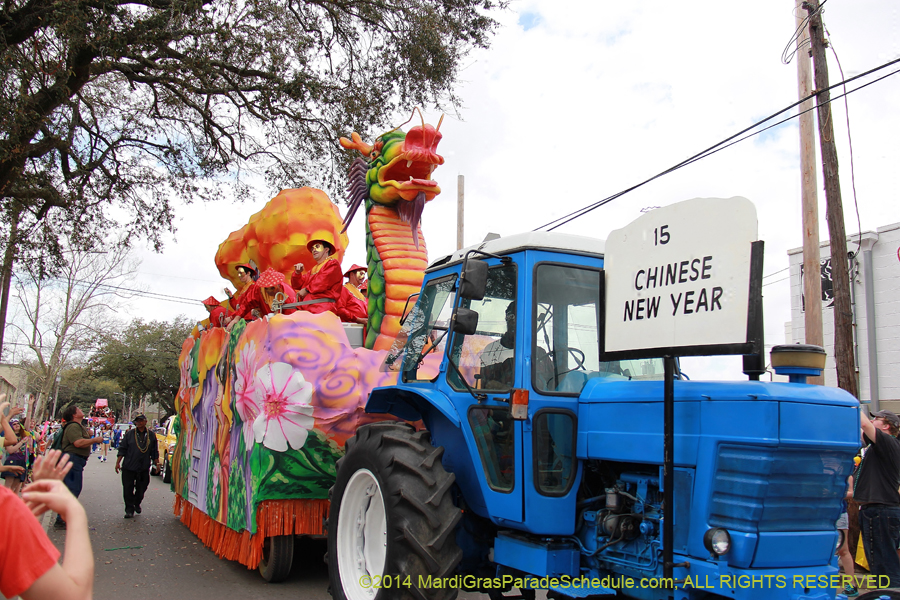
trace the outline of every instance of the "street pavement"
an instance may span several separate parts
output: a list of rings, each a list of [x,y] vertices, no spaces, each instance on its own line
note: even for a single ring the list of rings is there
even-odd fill
[[[142,505],[142,514],[125,520],[121,477],[114,472],[115,457],[112,452],[104,464],[93,453],[85,468],[84,487],[80,499],[87,512],[95,561],[94,599],[103,600],[141,600],[162,598],[200,600],[221,600],[234,597],[250,600],[258,599],[303,598],[313,600],[329,600],[327,570],[323,560],[325,540],[299,540],[295,549],[294,566],[289,580],[279,584],[267,584],[256,570],[250,570],[238,563],[218,558],[172,514],[174,495],[160,477],[152,477]],[[51,527],[47,530],[51,540],[63,551],[65,532]]]
[[[326,545],[323,539],[297,539],[293,567],[290,577],[282,583],[268,585],[256,570],[251,570],[238,563],[218,558],[172,514],[174,495],[160,477],[152,477],[142,507],[142,514],[125,520],[121,477],[114,472],[115,456],[112,450],[107,463],[102,462],[93,453],[85,468],[84,487],[80,499],[87,512],[95,561],[94,599],[103,600],[134,600],[157,599],[221,600],[234,597],[244,600],[289,598],[294,599],[329,600],[327,568],[323,561]],[[43,519],[50,538],[62,552],[64,548],[65,531],[52,529],[50,514]],[[489,600],[486,594],[460,593],[460,600]],[[538,598],[546,598],[545,592],[538,592]]]

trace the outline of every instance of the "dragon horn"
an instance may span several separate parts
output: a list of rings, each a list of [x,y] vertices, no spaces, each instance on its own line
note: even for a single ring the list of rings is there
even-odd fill
[[[373,147],[372,145],[364,143],[358,133],[352,131],[351,135],[352,141],[342,137],[339,140],[340,144],[347,149],[355,149],[365,156],[371,154]]]
[[[424,116],[422,113],[421,109],[418,109],[420,108],[416,106],[414,110],[419,112],[422,128],[424,131],[425,127]]]
[[[436,132],[439,131],[441,125],[444,117],[446,115],[442,114],[440,118],[436,128]]]

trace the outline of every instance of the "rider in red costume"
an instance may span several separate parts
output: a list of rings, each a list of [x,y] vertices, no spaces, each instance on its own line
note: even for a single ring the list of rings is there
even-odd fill
[[[364,267],[354,264],[349,270],[344,273],[344,277],[348,277],[349,281],[344,284],[340,299],[338,300],[336,312],[342,321],[366,325],[368,321],[366,296],[361,292],[360,287],[365,278],[366,271]]]
[[[307,246],[317,263],[311,270],[307,271],[302,263],[297,264],[291,278],[292,287],[297,290],[297,299],[301,304],[300,309],[317,314],[328,311],[334,312],[341,295],[343,278],[339,261],[331,255],[335,252],[333,244],[329,240],[315,239],[309,242]]]
[[[284,274],[269,268],[261,274],[256,283],[260,290],[260,296],[265,308],[265,314],[274,312],[273,307],[278,293],[283,294],[283,299],[280,300],[282,304],[292,304],[297,301],[294,289],[286,283]],[[282,309],[283,314],[292,314],[296,309],[291,308]]]
[[[223,326],[226,318],[227,318],[227,312],[220,302],[211,296],[201,302],[208,309],[210,328]]]

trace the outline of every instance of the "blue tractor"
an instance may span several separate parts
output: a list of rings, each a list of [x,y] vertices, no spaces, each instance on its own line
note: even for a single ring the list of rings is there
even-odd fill
[[[621,597],[645,599],[826,600],[843,587],[834,558],[839,535],[834,527],[859,445],[858,401],[841,390],[796,383],[674,381],[674,473],[670,508],[664,503],[663,359],[601,361],[603,242],[564,234],[530,233],[493,240],[436,261],[428,269],[419,295],[382,367],[399,373],[398,384],[373,391],[366,412],[391,414],[411,423],[383,422],[359,428],[338,465],[328,525],[331,592],[337,600],[385,598],[451,599],[462,589],[500,597],[516,587],[524,598],[543,588],[551,598]],[[665,516],[673,523],[670,564],[663,563]]]

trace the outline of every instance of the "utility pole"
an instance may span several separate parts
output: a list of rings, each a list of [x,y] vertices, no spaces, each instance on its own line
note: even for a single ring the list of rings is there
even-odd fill
[[[457,216],[457,250],[461,249],[464,244],[464,175],[458,175],[458,193]]]
[[[817,199],[817,168],[815,146],[813,103],[811,98],[801,104],[799,122],[800,138],[801,194],[803,237],[803,293],[805,300],[804,317],[805,343],[824,347],[822,314],[819,221]],[[812,92],[812,78],[810,58],[807,48],[809,41],[808,28],[802,26],[805,20],[803,8],[804,0],[795,0],[795,13],[796,27],[804,28],[797,41],[797,52],[798,90],[800,99],[809,97]],[[824,385],[824,376],[808,377],[807,382],[813,384]]]
[[[810,0],[804,4],[810,16],[810,34],[814,65],[820,147],[822,157],[826,199],[826,212],[829,231],[833,288],[834,292],[834,320],[835,334],[834,353],[839,387],[859,399],[859,394],[855,370],[852,334],[852,313],[847,248],[838,169],[838,161],[831,115],[829,84],[826,56],[826,47],[818,0]]]

